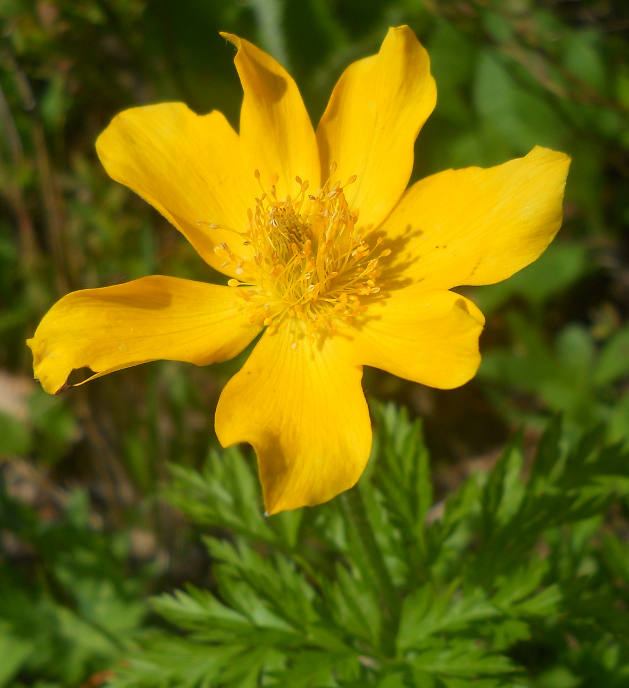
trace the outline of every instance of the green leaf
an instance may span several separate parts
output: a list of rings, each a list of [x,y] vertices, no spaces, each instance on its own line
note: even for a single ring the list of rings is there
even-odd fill
[[[323,581],[323,593],[338,627],[358,638],[363,638],[374,646],[378,646],[381,628],[380,612],[372,585],[358,579],[347,570],[345,566],[337,564],[335,582]]]
[[[372,408],[379,423],[379,441],[381,446],[378,459],[380,466],[378,492],[383,496],[383,503],[388,513],[387,517],[401,535],[401,540],[395,552],[404,552],[402,558],[406,558],[410,563],[410,575],[416,577],[425,566],[428,544],[426,538],[425,517],[432,504],[432,489],[428,451],[425,445],[420,420],[410,421],[405,410],[397,410],[392,404],[384,405],[373,403]],[[390,535],[384,542],[392,542]]]
[[[420,648],[430,636],[457,632],[465,629],[481,621],[500,616],[500,611],[487,601],[480,588],[458,599],[454,594],[454,589],[440,593],[431,585],[427,584],[410,595],[404,600],[397,641],[398,648],[401,652],[413,648]]]
[[[601,351],[595,366],[593,374],[593,380],[595,384],[603,386],[615,382],[629,374],[629,324],[617,332],[607,341]]]
[[[0,620],[0,686],[8,685],[8,683],[19,670],[28,656],[32,653],[35,648],[34,643],[26,639],[21,638],[11,633],[10,626]]]
[[[476,109],[483,120],[483,127],[495,137],[499,137],[508,147],[512,154],[525,155],[536,145],[542,145],[561,150],[564,142],[565,129],[559,117],[547,103],[531,89],[521,87],[499,53],[489,48],[484,48],[479,58],[475,77],[473,98]],[[494,160],[491,164],[496,164],[504,160]]]
[[[432,675],[447,677],[472,678],[477,679],[488,676],[509,674],[514,672],[515,668],[511,661],[503,655],[489,653],[474,640],[458,640],[450,643],[445,647],[428,650],[421,653],[412,660],[413,667]]]
[[[192,586],[188,586],[188,592],[178,590],[172,594],[166,594],[152,598],[151,603],[154,610],[173,624],[188,630],[199,630],[211,628],[237,632],[244,629],[248,631],[251,627],[251,622],[246,616],[223,604],[213,595],[208,591],[200,590]]]
[[[504,304],[511,297],[519,295],[538,308],[554,296],[568,289],[572,284],[585,275],[588,268],[587,251],[584,245],[555,240],[537,260],[505,281],[475,290],[473,299],[487,316]]]
[[[523,487],[520,479],[523,462],[523,458],[518,445],[522,444],[521,435],[516,435],[510,442],[489,476],[482,493],[482,506],[486,537],[490,536],[493,527],[509,521],[517,510],[523,497]]]
[[[32,445],[31,433],[25,423],[11,416],[0,411],[0,458],[7,458],[15,456],[22,456],[28,452]]]
[[[607,86],[606,67],[597,45],[600,40],[600,36],[593,32],[583,31],[569,33],[563,44],[563,61],[568,70],[587,84],[602,93],[606,92]]]
[[[578,639],[578,646],[593,651],[604,638],[629,637],[629,624],[614,601],[620,599],[614,576],[625,576],[619,542],[598,537],[608,506],[629,494],[629,454],[618,445],[605,446],[603,428],[584,434],[576,444],[567,441],[558,418],[549,423],[531,463],[525,462],[521,434],[514,436],[491,471],[473,474],[426,523],[431,496],[428,455],[418,424],[410,421],[407,414],[390,405],[375,407],[377,438],[371,471],[360,485],[374,536],[390,568],[401,604],[399,624],[391,623],[391,609],[380,599],[369,569],[361,563],[359,535],[342,519],[335,501],[304,513],[293,546],[267,521],[248,521],[234,507],[242,498],[235,478],[228,495],[192,470],[177,471],[178,503],[188,497],[187,511],[204,522],[235,523],[239,534],[205,538],[213,563],[216,591],[193,589],[154,599],[153,608],[185,635],[159,634],[149,638],[116,679],[116,688],[195,687],[200,682],[231,688],[256,685],[360,687],[369,685],[522,688],[529,676],[541,674],[526,647],[540,647],[578,665],[577,651],[556,641],[569,635]],[[222,506],[205,506],[209,492],[223,499]],[[581,350],[568,344],[573,336],[580,341],[581,332],[566,333],[566,351]],[[221,462],[210,467],[210,476],[226,467]],[[424,545],[412,544],[423,537]]]

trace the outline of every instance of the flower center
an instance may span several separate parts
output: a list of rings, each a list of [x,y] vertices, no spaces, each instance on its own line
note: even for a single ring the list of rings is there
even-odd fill
[[[226,243],[214,249],[225,267],[235,264],[237,278],[229,281],[250,322],[266,325],[268,334],[288,327],[294,318],[303,323],[306,336],[312,338],[318,330],[333,331],[335,317],[351,325],[354,318],[367,309],[369,297],[381,290],[375,283],[380,275],[379,259],[390,254],[390,250],[381,251],[376,258],[372,255],[383,239],[377,239],[370,247],[356,227],[358,214],[350,211],[340,182],[327,183],[314,194],[307,194],[308,182],[297,177],[298,193],[294,198],[277,199],[276,191],[277,175],[272,175],[267,189],[260,183],[262,194],[255,201],[255,208],[248,210],[247,230],[239,234],[244,245],[250,248],[250,258],[239,258]],[[357,177],[351,177],[345,186],[353,183]],[[254,175],[261,182],[258,170]]]

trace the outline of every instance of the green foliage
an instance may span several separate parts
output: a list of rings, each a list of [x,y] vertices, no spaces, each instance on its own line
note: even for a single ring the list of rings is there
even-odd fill
[[[368,520],[398,599],[394,610],[378,592],[377,574],[361,546],[343,499],[308,511],[264,518],[249,464],[237,450],[211,454],[202,473],[175,466],[171,496],[193,521],[214,530],[204,540],[213,562],[216,590],[193,587],[155,597],[151,606],[174,630],[155,631],[140,642],[142,649],[116,670],[111,688],[276,686],[295,687],[353,686],[462,688],[466,686],[504,687],[584,685],[597,676],[605,686],[621,686],[629,672],[629,626],[624,609],[627,603],[628,547],[604,525],[605,515],[629,496],[629,455],[618,445],[602,447],[600,432],[587,433],[575,446],[567,447],[559,421],[550,424],[531,462],[525,461],[519,436],[515,436],[491,471],[472,474],[447,501],[433,504],[427,452],[419,423],[409,421],[406,413],[391,406],[375,406],[379,434],[370,472],[359,485]]]
[[[524,300],[533,308],[539,310],[551,299],[564,292],[592,269],[588,264],[586,248],[580,244],[557,241],[551,244],[539,259],[507,280],[475,292],[475,300],[485,315],[489,315],[511,298],[518,297]]]
[[[507,315],[507,322],[514,341],[512,349],[494,349],[485,355],[479,374],[482,379],[494,384],[488,392],[513,420],[523,420],[532,425],[543,423],[544,411],[564,412],[568,429],[573,433],[600,422],[606,422],[608,438],[612,441],[627,440],[629,436],[629,395],[622,384],[629,374],[629,327],[625,326],[612,334],[599,348],[590,331],[581,325],[569,324],[559,332],[551,348],[533,322],[514,312]],[[509,395],[514,391],[527,394],[535,401],[526,408],[509,402]]]
[[[26,401],[26,413],[17,417],[11,414],[0,411],[0,458],[26,455],[31,452],[36,453],[42,462],[48,464],[54,463],[67,453],[69,448],[77,438],[78,430],[75,416],[65,402],[61,399],[49,396],[40,389],[35,389],[34,393],[30,394]]]
[[[47,686],[76,686],[92,673],[105,670],[132,646],[132,636],[143,623],[147,610],[141,596],[148,571],[130,576],[127,571],[128,539],[123,534],[111,539],[93,523],[96,515],[90,511],[87,495],[80,489],[68,495],[57,494],[45,517],[8,494],[0,472],[0,648],[0,686],[18,686],[20,682],[45,681]]]

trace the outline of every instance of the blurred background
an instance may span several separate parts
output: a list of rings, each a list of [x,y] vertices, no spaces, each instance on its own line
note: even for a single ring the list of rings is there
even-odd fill
[[[145,596],[190,582],[211,584],[207,556],[182,513],[160,498],[171,462],[198,468],[216,442],[212,420],[220,390],[249,354],[210,368],[161,361],[116,373],[51,398],[33,381],[31,353],[24,343],[48,308],[70,290],[107,286],[154,273],[220,282],[175,229],[138,197],[107,177],[95,154],[94,141],[115,114],[130,106],[178,100],[200,113],[220,109],[237,129],[242,92],[233,63],[234,48],[217,34],[222,30],[245,36],[279,60],[294,75],[315,124],[338,77],[350,62],[376,52],[390,25],[409,24],[429,51],[438,90],[437,107],[419,135],[412,181],[447,168],[497,165],[542,144],[573,156],[565,200],[565,222],[557,238],[540,260],[503,284],[466,291],[489,317],[480,345],[485,359],[476,379],[457,391],[438,392],[368,369],[363,382],[368,397],[395,401],[423,419],[438,498],[448,494],[472,469],[490,465],[515,429],[524,424],[526,441],[533,446],[549,417],[561,412],[568,434],[603,422],[608,440],[627,442],[629,433],[629,5],[623,0],[150,0],[0,0],[0,684],[55,686],[101,685],[126,636],[139,633],[148,620]]]

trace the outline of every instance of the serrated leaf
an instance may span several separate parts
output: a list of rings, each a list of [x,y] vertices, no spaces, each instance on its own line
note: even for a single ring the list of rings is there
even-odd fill
[[[403,604],[397,640],[398,649],[402,652],[409,649],[422,647],[430,636],[438,636],[463,630],[478,622],[498,617],[502,612],[488,602],[482,591],[478,589],[456,597],[454,588],[439,594],[432,585],[427,584],[407,597]]]
[[[224,540],[213,538],[205,538],[212,557],[226,563],[219,568],[228,575],[221,574],[220,579],[231,591],[239,590],[239,594],[244,595],[246,586],[251,590],[247,597],[251,604],[254,597],[258,599],[260,605],[268,609],[272,614],[285,620],[291,627],[305,629],[316,617],[311,603],[314,596],[314,592],[298,569],[284,557],[279,554],[274,561],[261,557],[244,539],[239,539],[237,546]],[[244,585],[237,583],[238,578]]]
[[[519,446],[521,442],[521,436],[517,435],[511,440],[491,472],[483,489],[481,498],[486,537],[490,535],[494,526],[508,522],[518,508],[524,495],[521,477],[523,458]]]
[[[386,506],[394,522],[398,524],[404,532],[411,532],[423,542],[423,522],[426,514],[432,503],[432,486],[430,481],[428,453],[424,443],[420,421],[409,422],[407,411],[397,409],[391,404],[385,405],[371,404],[376,416],[379,421],[379,435],[382,447],[378,453],[380,462],[384,464],[383,469],[379,473],[379,487],[383,494]]]
[[[188,586],[188,593],[178,590],[171,594],[166,594],[152,598],[151,603],[154,610],[172,623],[185,629],[192,630],[199,630],[210,627],[236,631],[251,628],[251,622],[247,617],[222,603],[208,591],[198,589],[193,586]]]
[[[514,610],[518,615],[527,616],[538,616],[540,617],[549,616],[555,612],[559,604],[563,599],[562,593],[558,585],[553,584],[526,600],[515,605]]]
[[[309,688],[313,686],[320,688],[335,688],[338,684],[335,679],[335,675],[339,670],[343,671],[349,663],[358,667],[358,656],[354,654],[344,654],[338,655],[331,653],[323,653],[304,650],[295,656],[286,669],[275,676],[277,688]]]
[[[374,645],[378,644],[381,627],[380,611],[374,592],[373,586],[359,580],[348,571],[346,567],[341,564],[336,565],[336,579],[332,583],[324,582],[323,591],[337,625],[357,638],[363,638]]]
[[[448,677],[476,678],[513,673],[515,668],[511,661],[504,655],[489,653],[473,639],[453,641],[442,647],[428,650],[417,655],[412,661],[412,666],[433,675]]]
[[[533,557],[524,565],[511,572],[509,576],[498,576],[495,581],[496,591],[491,600],[492,604],[504,610],[508,610],[513,606],[533,594],[536,589],[541,586],[543,578],[548,572],[549,568],[548,562],[537,557]]]

